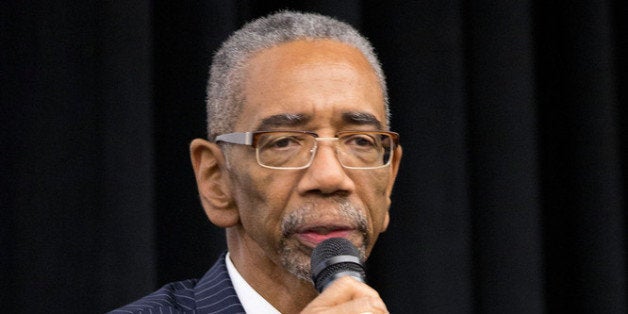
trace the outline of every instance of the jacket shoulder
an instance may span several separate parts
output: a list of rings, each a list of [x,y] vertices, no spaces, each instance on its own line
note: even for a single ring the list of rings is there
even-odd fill
[[[170,283],[164,286],[151,294],[111,312],[115,314],[175,313],[222,313],[226,314],[239,313],[245,313],[238,298],[228,273],[225,260],[225,255],[224,253],[200,280],[194,279]]]

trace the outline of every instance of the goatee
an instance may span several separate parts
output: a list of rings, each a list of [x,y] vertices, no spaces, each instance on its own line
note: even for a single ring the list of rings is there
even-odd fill
[[[320,213],[317,209],[316,203],[306,203],[284,217],[282,223],[282,236],[280,243],[279,255],[281,259],[282,266],[298,278],[305,281],[312,282],[310,266],[310,259],[311,249],[302,245],[290,238],[296,231],[301,226],[310,221],[316,221]],[[346,199],[336,200],[337,206],[337,212],[335,214],[339,220],[348,221],[355,225],[362,238],[361,244],[357,248],[363,261],[366,259],[366,249],[369,243],[368,226],[366,217],[362,211],[354,206]]]

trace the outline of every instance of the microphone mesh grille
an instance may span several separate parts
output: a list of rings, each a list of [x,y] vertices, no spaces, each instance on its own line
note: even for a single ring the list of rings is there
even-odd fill
[[[321,291],[323,287],[321,286],[329,282],[327,281],[337,273],[349,271],[357,273],[363,279],[365,278],[365,274],[363,266],[355,263],[343,262],[329,265],[323,269],[318,273],[314,273],[314,270],[318,265],[326,260],[336,256],[345,255],[353,256],[359,258],[360,256],[359,252],[355,246],[349,241],[343,238],[332,238],[322,242],[313,250],[311,258],[312,275],[318,290]]]
[[[315,265],[326,259],[339,255],[349,255],[359,257],[359,253],[357,249],[351,242],[346,239],[342,238],[332,238],[322,242],[313,250],[311,260],[313,265]]]

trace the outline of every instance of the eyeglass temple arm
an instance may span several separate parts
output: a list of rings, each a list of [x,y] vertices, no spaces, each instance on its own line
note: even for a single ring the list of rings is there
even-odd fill
[[[237,133],[233,133],[223,134],[216,137],[215,141],[218,142],[220,141],[234,144],[251,145],[253,144],[253,132],[235,132]]]

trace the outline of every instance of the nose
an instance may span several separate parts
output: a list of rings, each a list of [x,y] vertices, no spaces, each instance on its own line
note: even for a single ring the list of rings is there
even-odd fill
[[[306,170],[298,185],[300,193],[310,193],[312,192],[324,194],[345,193],[353,192],[355,186],[353,180],[347,175],[347,170],[341,165],[336,152],[335,142],[331,141],[319,141],[317,150],[310,166]]]

